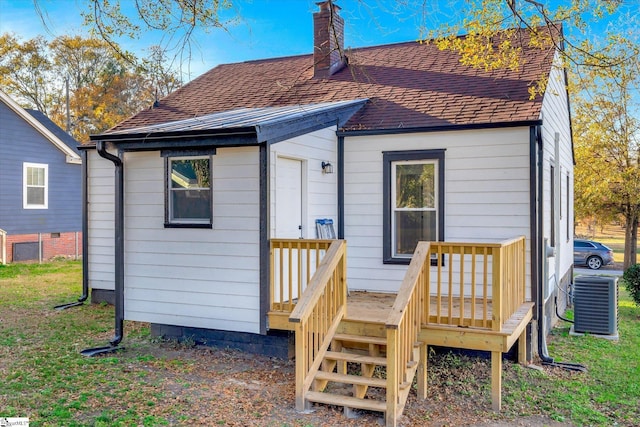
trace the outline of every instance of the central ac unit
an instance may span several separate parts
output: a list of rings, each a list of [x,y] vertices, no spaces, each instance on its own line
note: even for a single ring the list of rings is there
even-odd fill
[[[617,334],[618,312],[618,293],[617,278],[613,277],[591,276],[579,276],[574,279],[573,297],[574,309],[574,332],[586,332],[595,334],[612,335]]]

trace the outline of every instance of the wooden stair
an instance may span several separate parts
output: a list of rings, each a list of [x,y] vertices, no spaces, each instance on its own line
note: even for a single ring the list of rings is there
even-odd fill
[[[342,333],[336,333],[333,337],[330,350],[326,352],[320,367],[313,378],[312,389],[305,394],[306,401],[317,403],[344,407],[345,415],[351,416],[353,409],[365,410],[385,413],[387,409],[386,395],[387,381],[384,377],[386,373],[387,360],[386,355],[386,338]],[[417,360],[407,365],[407,381],[400,386],[403,395],[407,396],[416,371]],[[403,401],[399,408],[400,415],[404,406]],[[419,352],[415,351],[417,357]]]

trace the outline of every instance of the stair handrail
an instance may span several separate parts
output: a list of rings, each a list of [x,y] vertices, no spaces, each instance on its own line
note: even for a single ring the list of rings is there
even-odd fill
[[[303,412],[306,408],[306,402],[305,395],[309,389],[338,327],[346,312],[347,287],[346,282],[346,240],[335,240],[330,246],[292,312],[289,317],[289,322],[295,323],[296,381],[296,409]]]
[[[386,321],[387,343],[387,408],[386,413],[387,425],[394,425],[397,412],[403,408],[406,395],[402,400],[399,393],[400,387],[404,382],[412,381],[414,378],[404,378],[407,368],[411,362],[418,362],[413,359],[415,346],[418,341],[425,295],[429,278],[430,266],[430,242],[419,242],[414,253],[393,305]]]

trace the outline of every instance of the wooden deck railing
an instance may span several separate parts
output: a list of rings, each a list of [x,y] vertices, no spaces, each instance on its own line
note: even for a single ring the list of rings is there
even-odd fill
[[[271,239],[270,259],[271,264],[270,293],[270,312],[290,314],[304,291],[327,251],[333,240],[280,239]]]
[[[422,324],[435,324],[485,328],[499,331],[504,323],[525,301],[525,237],[519,237],[496,243],[468,243],[430,242],[429,255],[431,261],[436,267],[427,271],[430,298],[425,298]]]
[[[317,266],[316,270],[290,316],[289,321],[295,323],[296,363],[296,409],[305,410],[305,394],[309,389],[337,328],[346,312],[347,287],[346,282],[346,242],[342,240],[333,240],[330,245],[325,255]]]
[[[526,249],[524,236],[510,240],[502,242],[500,248],[499,257],[496,261],[501,270],[498,282],[500,290],[499,294],[499,304],[495,303],[494,297],[494,306],[500,306],[500,326],[512,316],[526,299],[526,284],[525,255]]]
[[[429,242],[419,242],[417,246],[406,274],[386,322],[387,342],[387,408],[386,413],[387,425],[394,425],[398,411],[402,409],[413,377],[408,378],[407,371],[415,373],[415,369],[409,369],[412,365],[416,365],[421,357],[426,357],[426,354],[422,355],[416,354],[419,333],[421,326],[420,322],[422,315],[430,268]],[[422,384],[419,378],[418,393],[425,389],[426,384]],[[402,396],[400,389],[405,390]]]

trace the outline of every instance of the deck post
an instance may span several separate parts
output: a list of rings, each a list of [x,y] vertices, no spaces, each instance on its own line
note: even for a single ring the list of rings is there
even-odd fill
[[[397,423],[396,415],[398,400],[398,383],[400,374],[397,368],[398,348],[398,329],[387,329],[387,379],[386,402],[386,406],[385,421],[386,427],[396,427]]]
[[[525,327],[518,339],[518,363],[522,365],[526,365],[528,361],[527,362],[526,351],[527,341],[526,337],[527,333],[527,328]]]
[[[296,341],[295,350],[296,355],[295,364],[295,371],[296,383],[295,387],[296,399],[296,411],[303,412],[307,410],[307,406],[305,396],[305,392],[306,362],[305,364],[307,350],[306,345],[306,341],[304,337],[303,323],[295,323],[295,343]]]
[[[417,394],[418,398],[423,400],[427,398],[427,379],[428,357],[428,345],[424,343],[420,343],[420,356],[418,368],[417,379]]]
[[[492,326],[492,330],[497,331],[501,331],[503,319],[502,317],[503,303],[502,299],[503,295],[503,280],[504,280],[502,264],[503,259],[502,254],[503,250],[502,246],[492,249]]]
[[[491,351],[491,361],[492,379],[491,383],[492,405],[492,409],[498,413],[501,409],[501,382],[502,360],[502,353],[499,351]]]

